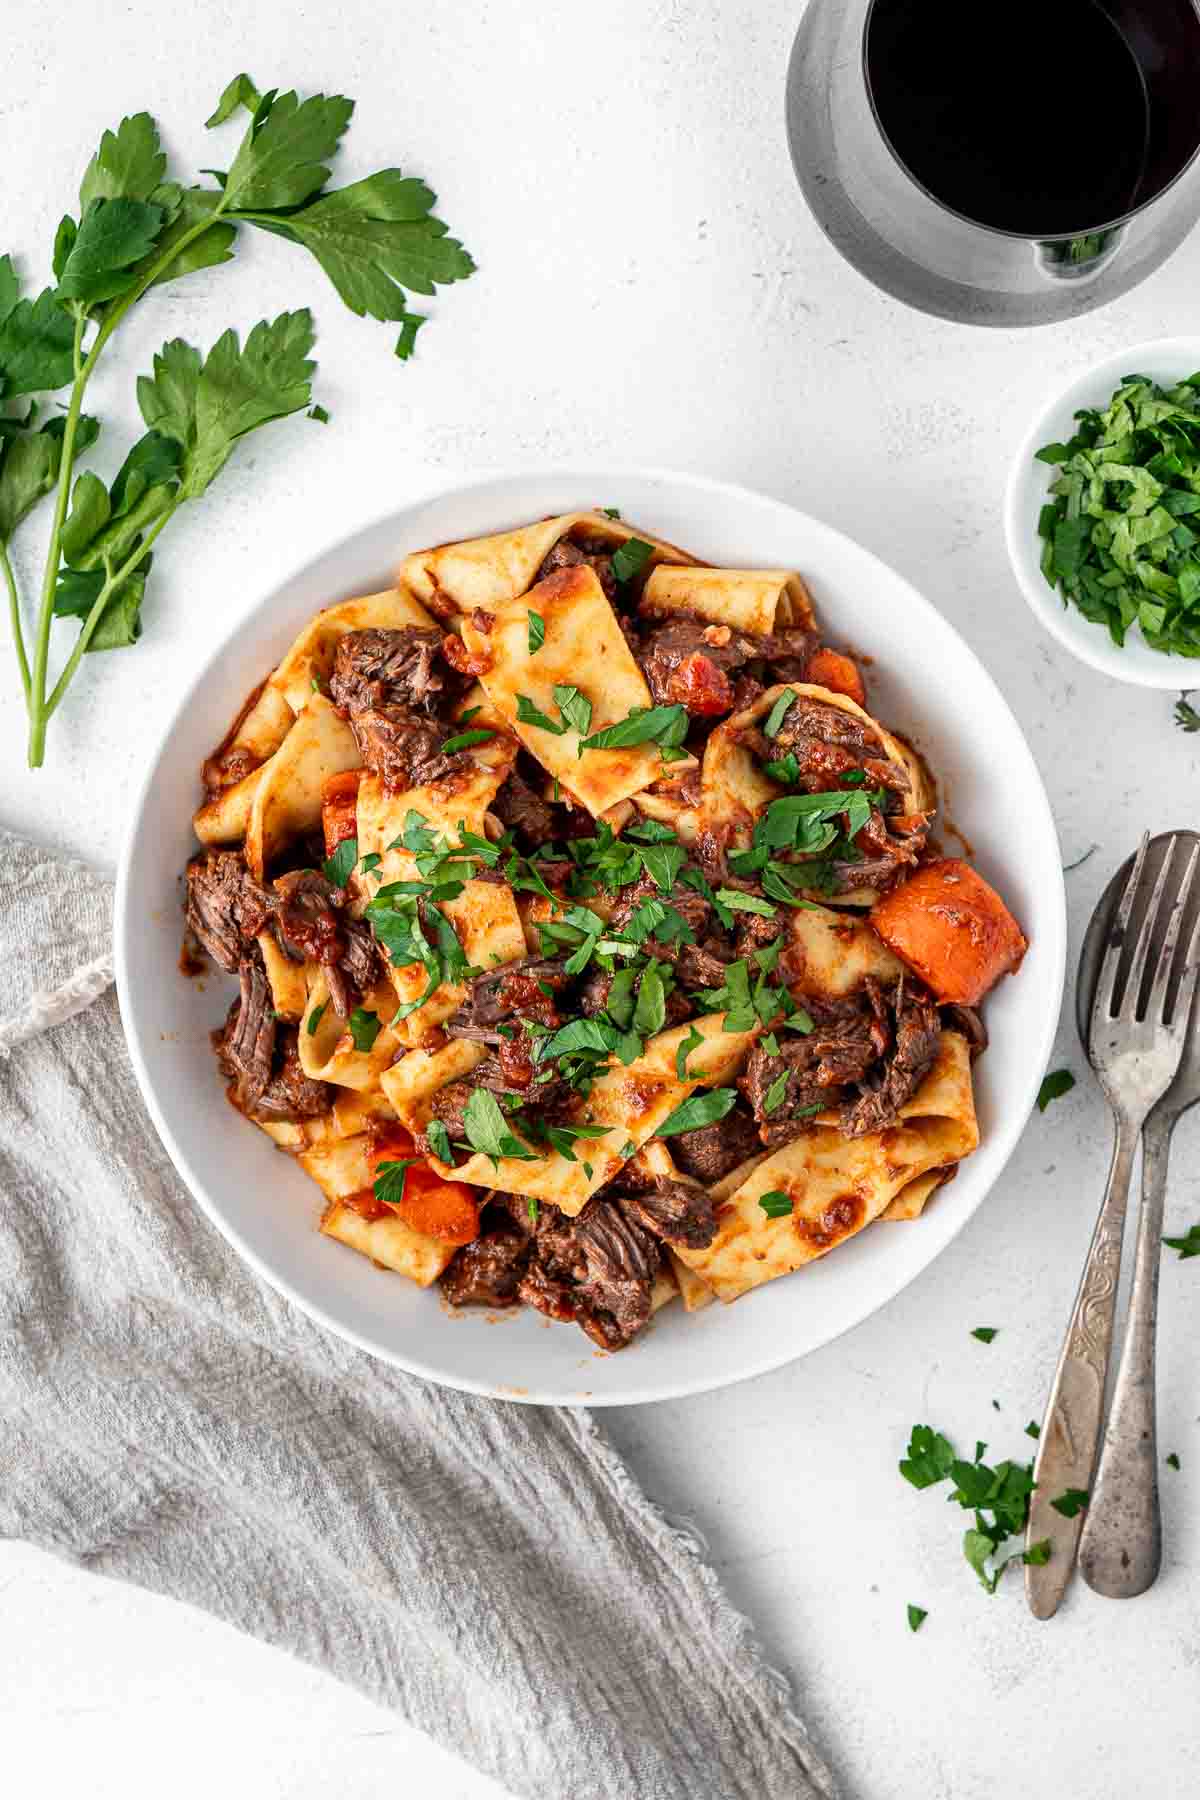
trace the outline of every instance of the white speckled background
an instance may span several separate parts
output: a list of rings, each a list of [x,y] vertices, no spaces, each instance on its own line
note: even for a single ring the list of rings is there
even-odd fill
[[[59,1],[5,16],[0,241],[40,280],[52,233],[103,127],[148,106],[183,169],[224,159],[224,142],[201,127],[226,79],[244,66],[263,84],[346,91],[360,103],[339,181],[396,160],[430,179],[482,272],[440,299],[412,364],[394,363],[389,328],[353,319],[298,251],[266,236],[246,237],[237,264],[164,290],[141,310],[88,396],[107,425],[101,466],[112,472],[134,425],[133,375],[175,333],[206,344],[225,326],[308,302],[318,314],[324,427],[299,421],[262,434],[205,504],[163,538],[140,647],[88,663],[52,730],[49,768],[27,775],[15,670],[2,661],[3,820],[112,863],[140,760],[195,658],[282,571],[445,472],[598,453],[727,476],[791,501],[851,533],[907,574],[953,619],[1001,682],[1042,764],[1068,862],[1099,846],[1069,881],[1074,955],[1092,900],[1141,827],[1195,826],[1200,743],[1172,726],[1171,697],[1108,684],[1039,635],[1008,574],[999,520],[1009,454],[1046,388],[1124,343],[1195,328],[1200,234],[1142,290],[1082,322],[1031,333],[983,333],[922,317],[873,292],[828,247],[802,206],[788,164],[782,121],[783,71],[800,7],[773,0],[613,0],[588,8],[542,0],[437,0],[436,6],[132,3],[88,8]],[[1033,1623],[1015,1581],[989,1601],[959,1555],[960,1517],[895,1475],[908,1424],[922,1418],[1001,1457],[1031,1450],[1021,1428],[1041,1407],[1107,1162],[1107,1124],[1087,1082],[1031,1126],[999,1190],[945,1256],[885,1313],[805,1363],[721,1395],[609,1415],[607,1423],[653,1494],[700,1522],[731,1591],[791,1670],[850,1796],[873,1800],[988,1800],[1000,1791],[1119,1800],[1192,1794],[1200,1655],[1200,1444],[1196,1376],[1200,1265],[1168,1260],[1162,1287],[1162,1443],[1184,1466],[1164,1473],[1168,1560],[1157,1589],[1123,1608],[1078,1589],[1053,1624]],[[204,1800],[215,1790],[279,1800],[382,1795],[472,1797],[498,1791],[349,1692],[189,1611],[67,1571],[17,1545],[0,1549],[0,1729],[6,1786],[43,1795]],[[1200,1216],[1193,1129],[1178,1137],[1169,1224]],[[919,1638],[904,1625],[908,1601],[930,1610]],[[1060,1057],[1082,1073],[1072,1030],[1063,1026]],[[979,1323],[1001,1327],[990,1348],[967,1335]]]

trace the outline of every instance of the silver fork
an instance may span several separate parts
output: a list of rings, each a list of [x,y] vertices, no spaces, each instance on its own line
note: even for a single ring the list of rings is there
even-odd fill
[[[1149,1588],[1159,1575],[1162,1551],[1162,1529],[1159,1499],[1155,1382],[1157,1302],[1170,1140],[1179,1117],[1200,1100],[1200,1033],[1194,1023],[1187,1033],[1181,1061],[1171,1085],[1150,1113],[1142,1132],[1142,1192],[1129,1309],[1104,1440],[1080,1539],[1079,1566],[1087,1585],[1107,1597],[1133,1597]],[[1193,833],[1180,833],[1184,846],[1200,846],[1200,837]],[[1176,1000],[1177,1011],[1186,1002],[1182,990]]]
[[[1116,1138],[1107,1185],[1056,1372],[1039,1441],[1026,1541],[1027,1547],[1049,1538],[1052,1552],[1047,1563],[1026,1565],[1026,1594],[1031,1611],[1040,1619],[1054,1615],[1069,1581],[1084,1519],[1081,1509],[1066,1517],[1051,1504],[1070,1490],[1087,1493],[1100,1439],[1130,1175],[1138,1138],[1148,1114],[1172,1082],[1180,1061],[1196,976],[1197,933],[1193,938],[1171,1012],[1167,1006],[1180,924],[1200,853],[1193,849],[1181,881],[1173,876],[1175,837],[1170,838],[1131,951],[1130,922],[1144,896],[1148,839],[1144,837],[1110,926],[1089,1019],[1087,1053],[1115,1116]],[[1151,944],[1157,935],[1161,948],[1145,1005],[1140,1004]]]

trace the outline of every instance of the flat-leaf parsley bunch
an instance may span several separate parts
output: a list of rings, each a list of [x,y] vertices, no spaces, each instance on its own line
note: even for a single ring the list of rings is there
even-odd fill
[[[473,273],[474,262],[431,211],[436,196],[420,181],[388,168],[341,189],[328,189],[329,166],[352,115],[353,101],[339,96],[260,93],[244,73],[230,82],[207,125],[219,127],[244,107],[251,117],[228,171],[208,171],[215,185],[185,187],[170,178],[154,119],[140,112],[105,134],[80,183],[78,215],[62,218],[53,247],[54,286],[25,298],[11,256],[0,256],[0,561],[30,725],[29,764],[42,765],[46,729],[85,653],[123,647],[136,642],[152,547],[177,509],[204,494],[242,437],[268,422],[311,407],[314,329],[306,308],[257,323],[242,344],[234,330],[224,332],[205,355],[178,338],[164,345],[136,386],[146,428],[108,487],[90,470],[75,476],[77,460],[97,439],[100,425],[82,406],[95,367],[130,310],[157,285],[230,261],[239,224],[259,227],[311,251],[353,313],[400,324],[396,356],[408,359],[424,316],[408,310],[407,293],[425,294]],[[54,494],[53,518],[36,621],[28,650],[10,549],[12,535],[40,500]],[[47,675],[53,618],[79,621],[74,645],[53,687]],[[68,388],[66,404],[45,417],[36,397]]]

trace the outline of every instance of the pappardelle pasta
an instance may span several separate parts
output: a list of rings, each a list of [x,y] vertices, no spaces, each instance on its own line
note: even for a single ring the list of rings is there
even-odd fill
[[[214,1045],[231,1104],[300,1163],[324,1193],[323,1232],[459,1306],[531,1306],[618,1350],[673,1298],[691,1312],[801,1268],[877,1221],[912,1221],[978,1144],[971,1064],[987,1043],[978,1005],[995,982],[1020,964],[1026,940],[999,896],[968,864],[937,852],[935,782],[915,749],[873,717],[855,659],[825,644],[806,585],[795,571],[715,568],[603,511],[570,514],[406,557],[390,590],[330,605],[307,625],[206,762],[185,906],[190,933],[239,988]]]

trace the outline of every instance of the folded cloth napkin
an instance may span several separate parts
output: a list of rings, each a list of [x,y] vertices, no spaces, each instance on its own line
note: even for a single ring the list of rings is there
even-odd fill
[[[747,1622],[730,1607],[694,1536],[674,1527],[650,1504],[586,1411],[502,1404],[440,1389],[363,1355],[314,1324],[239,1263],[180,1186],[143,1110],[126,1056],[112,984],[109,883],[86,867],[0,832],[0,1535],[27,1539],[83,1567],[192,1602],[354,1685],[480,1767],[515,1794],[576,1800],[805,1800],[834,1790],[781,1677],[766,1665]]]

